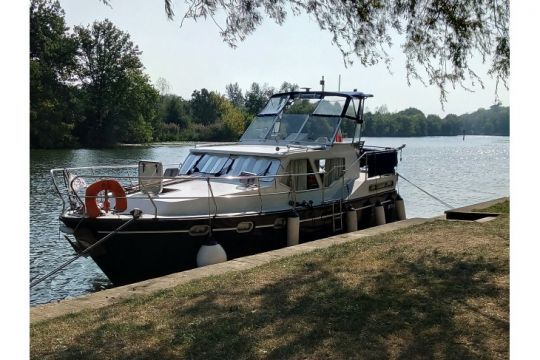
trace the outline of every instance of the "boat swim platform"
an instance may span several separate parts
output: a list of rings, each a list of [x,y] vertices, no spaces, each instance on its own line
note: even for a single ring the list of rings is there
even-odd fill
[[[446,220],[446,215],[429,218],[413,218],[372,227],[348,233],[341,234],[288,247],[230,260],[225,262],[175,273],[126,285],[103,290],[93,293],[74,298],[66,299],[30,308],[30,324],[85,310],[102,308],[131,298],[138,295],[146,295],[157,291],[164,290],[202,278],[238,271],[247,270],[273,261],[323,248],[346,243],[363,238],[374,236],[437,220]],[[455,212],[469,212],[473,210],[483,209],[508,200],[508,196],[451,210]]]

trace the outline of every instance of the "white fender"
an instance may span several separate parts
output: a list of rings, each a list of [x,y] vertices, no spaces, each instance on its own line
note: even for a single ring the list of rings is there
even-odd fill
[[[227,261],[227,256],[225,251],[221,245],[214,241],[202,245],[199,250],[196,258],[197,266],[200,267],[210,265]]]
[[[384,206],[379,203],[378,201],[375,207],[375,222],[377,226],[386,224],[386,220],[385,215]]]
[[[289,216],[287,220],[287,246],[291,246],[296,245],[299,243],[299,238],[300,220],[299,216],[296,214]]]

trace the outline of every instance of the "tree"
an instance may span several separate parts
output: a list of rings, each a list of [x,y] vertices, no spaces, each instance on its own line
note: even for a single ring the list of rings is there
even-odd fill
[[[183,17],[195,20],[214,16],[219,12],[225,16],[225,26],[220,27],[220,34],[225,42],[234,47],[255,31],[263,22],[265,15],[279,25],[285,22],[290,11],[293,15],[307,14],[316,21],[320,28],[331,33],[333,42],[340,50],[347,65],[358,59],[363,66],[370,66],[382,62],[388,64],[392,61],[387,50],[393,45],[392,37],[395,33],[405,36],[401,47],[406,57],[407,81],[414,79],[439,87],[442,105],[446,100],[447,87],[456,85],[467,86],[468,81],[474,86],[478,83],[483,86],[482,80],[471,67],[470,60],[477,53],[484,61],[491,60],[489,74],[505,84],[509,76],[510,54],[509,31],[509,0],[375,0],[290,0],[210,1],[186,0],[187,11]],[[174,16],[172,0],[165,0],[165,11],[171,20]]]
[[[118,132],[118,142],[140,143],[152,142],[159,125],[158,111],[159,113],[159,93],[151,84],[148,76],[138,71],[133,70],[128,72],[127,82],[129,84],[125,92],[121,93],[119,108],[119,121],[127,127],[127,132]]]
[[[399,114],[407,116],[413,116],[417,115],[421,117],[425,117],[425,116],[421,110],[415,108],[410,107],[397,113]]]
[[[285,81],[285,82],[282,83],[279,89],[280,94],[281,93],[284,92],[288,92],[297,91],[299,88],[298,84],[294,83],[295,84],[291,83]]]
[[[112,145],[119,142],[127,141],[131,142],[130,135],[138,134],[136,140],[148,141],[152,138],[147,136],[149,127],[151,128],[157,112],[158,93],[150,84],[148,77],[142,73],[143,66],[139,58],[141,53],[128,34],[116,28],[108,19],[85,27],[79,26],[74,28],[80,45],[78,60],[78,80],[84,93],[85,106],[85,117],[76,130],[84,146],[100,147]]]
[[[386,104],[383,104],[375,109],[375,113],[384,114],[390,113],[389,112],[388,108]]]
[[[219,118],[218,122],[223,124],[225,131],[223,135],[219,140],[230,141],[237,141],[243,133],[245,129],[246,115],[232,103],[224,97],[219,97],[219,101],[218,105],[219,111]]]
[[[219,116],[219,112],[218,101],[219,95],[213,92],[210,92],[204,88],[200,90],[194,90],[191,97],[190,104],[193,118],[193,122],[204,125],[209,125],[214,124],[217,120]]]
[[[235,84],[230,84],[226,85],[226,92],[228,100],[236,107],[239,108],[243,108],[245,102],[244,97],[242,93],[242,91],[238,83],[233,83]]]
[[[275,89],[265,84],[262,86],[255,82],[251,84],[250,89],[246,91],[245,100],[245,106],[248,113],[253,116],[259,113],[259,112],[267,102],[269,97],[275,92]]]
[[[159,77],[156,82],[156,87],[158,90],[161,96],[165,96],[166,95],[170,92],[171,88],[171,86],[168,81],[164,78],[163,77]]]
[[[460,120],[458,116],[454,114],[448,114],[443,118],[441,128],[443,135],[451,136],[454,135],[458,135],[462,133],[462,129],[463,127]]]
[[[176,95],[170,95],[163,98],[164,103],[161,118],[164,123],[173,123],[178,125],[179,129],[184,129],[188,128],[192,120],[190,113],[190,107],[189,102]]]
[[[441,125],[442,121],[439,116],[432,114],[431,114],[426,117],[426,127],[427,135],[432,136],[437,136],[442,135],[441,130]]]
[[[64,13],[57,1],[45,0],[32,0],[30,6],[30,145],[34,147],[55,148],[73,146],[77,145],[77,140],[72,133],[77,117],[78,108],[74,94],[76,90],[69,86],[76,66],[75,58],[77,47],[77,43],[73,36],[67,34],[68,29],[65,24]]]

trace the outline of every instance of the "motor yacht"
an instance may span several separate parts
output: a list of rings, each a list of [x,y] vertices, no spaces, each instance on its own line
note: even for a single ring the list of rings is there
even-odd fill
[[[350,92],[298,91],[274,94],[236,143],[196,144],[184,159],[170,159],[178,162],[173,166],[165,165],[158,161],[142,160],[128,167],[110,166],[51,169],[55,188],[65,205],[60,216],[62,232],[77,252],[89,255],[116,286],[316,239],[405,218],[403,202],[396,189],[398,153],[402,148],[368,146],[362,139],[364,101],[372,96],[355,90]]]

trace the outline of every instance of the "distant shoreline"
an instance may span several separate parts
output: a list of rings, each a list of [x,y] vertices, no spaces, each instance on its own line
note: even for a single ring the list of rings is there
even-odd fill
[[[215,141],[210,140],[206,141],[173,141],[167,142],[165,141],[136,144],[138,143],[123,143],[117,144],[111,147],[97,148],[78,147],[68,148],[30,148],[30,150],[71,150],[88,149],[97,150],[121,148],[138,147],[174,146],[193,146],[197,144],[220,143],[232,143],[227,141]],[[364,136],[361,138],[412,138],[444,138],[453,137],[460,138],[464,135],[438,135],[434,136]],[[483,135],[479,134],[471,135],[466,134],[465,138],[472,137],[497,137],[510,138],[510,135]]]

